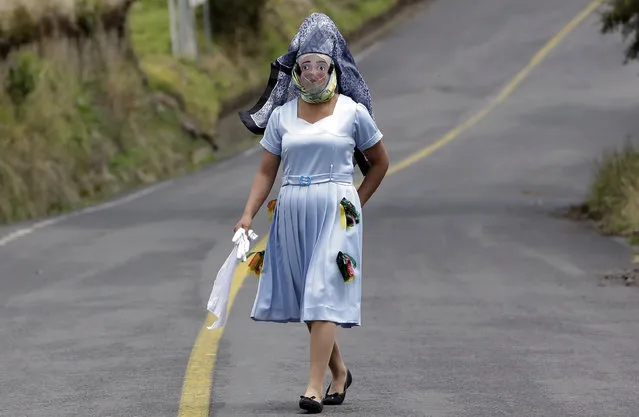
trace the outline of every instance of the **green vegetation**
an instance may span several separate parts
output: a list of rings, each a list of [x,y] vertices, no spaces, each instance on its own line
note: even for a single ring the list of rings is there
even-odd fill
[[[169,107],[150,101],[135,70],[131,63],[118,59],[118,51],[110,51],[109,42],[99,46],[93,42],[89,47],[109,56],[108,67],[98,70],[89,66],[80,69],[79,55],[73,51],[64,56],[61,50],[55,56],[44,58],[35,51],[24,48],[12,54],[0,69],[0,77],[5,80],[4,90],[7,94],[0,95],[0,183],[0,219],[4,221],[21,220],[44,214],[56,213],[92,202],[134,186],[179,173],[209,159],[193,141],[189,140],[180,132],[177,115]]]
[[[639,150],[629,143],[623,149],[605,153],[596,172],[595,177],[584,205],[579,208],[581,214],[595,221],[603,233],[628,237],[632,243],[638,243],[639,231]]]
[[[20,0],[0,6],[0,149],[0,223],[59,213],[93,203],[136,186],[190,171],[214,161],[218,144],[214,140],[216,125],[225,103],[265,85],[270,62],[287,48],[289,40],[305,16],[314,11],[322,11],[332,16],[346,36],[368,21],[403,0],[238,0],[216,1],[212,11],[214,28],[213,51],[192,62],[172,58],[166,0]],[[248,141],[254,139],[246,132]]]
[[[601,31],[605,34],[616,32],[620,32],[624,40],[629,42],[625,51],[626,62],[637,59],[639,52],[639,0],[608,0],[604,3],[609,7],[601,13]]]
[[[572,214],[594,220],[602,233],[627,237],[631,243],[639,243],[639,151],[630,143],[621,149],[609,151],[604,154],[598,166],[586,200],[581,206],[574,209]],[[601,33],[606,34],[619,32],[627,45],[624,55],[624,62],[629,62],[638,58],[639,54],[639,0],[609,0],[605,1],[607,8],[600,13],[601,25]]]

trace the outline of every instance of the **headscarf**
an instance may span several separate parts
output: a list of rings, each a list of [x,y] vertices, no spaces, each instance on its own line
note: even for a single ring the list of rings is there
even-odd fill
[[[359,71],[357,66],[344,38],[333,21],[323,13],[313,13],[304,20],[297,33],[289,44],[288,52],[280,56],[271,65],[271,72],[267,86],[258,101],[250,110],[239,112],[241,121],[252,132],[256,134],[263,134],[272,111],[277,107],[300,96],[300,91],[292,81],[292,73],[296,60],[302,55],[309,53],[320,53],[330,56],[334,63],[337,74],[338,91],[356,102],[364,105],[374,119],[371,96],[367,85]],[[360,150],[355,148],[355,158],[365,176],[369,166],[368,162]]]

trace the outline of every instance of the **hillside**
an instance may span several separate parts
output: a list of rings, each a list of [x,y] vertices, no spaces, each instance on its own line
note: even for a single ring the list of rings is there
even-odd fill
[[[0,224],[59,213],[93,203],[140,185],[194,170],[233,150],[251,138],[226,138],[217,136],[217,123],[221,115],[233,108],[245,94],[262,88],[268,75],[269,62],[283,51],[304,17],[315,10],[330,14],[347,36],[363,26],[365,22],[408,0],[264,0],[259,13],[259,25],[243,31],[241,25],[230,25],[234,30],[214,34],[212,53],[202,55],[195,63],[172,58],[166,0],[14,0],[0,4],[0,148]],[[227,2],[237,8],[242,2]],[[222,28],[221,22],[214,21],[214,27]]]

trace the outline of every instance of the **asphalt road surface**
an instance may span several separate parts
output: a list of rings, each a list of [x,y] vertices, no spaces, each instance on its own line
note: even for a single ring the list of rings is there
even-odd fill
[[[600,274],[628,267],[632,252],[619,241],[598,235],[590,226],[555,215],[557,211],[582,199],[601,151],[620,144],[639,130],[639,83],[636,66],[623,66],[620,37],[600,35],[596,15],[592,15],[566,36],[509,96],[478,123],[429,156],[388,177],[365,209],[363,327],[338,333],[343,353],[355,379],[344,405],[325,409],[327,414],[360,416],[499,417],[632,417],[639,415],[639,361],[639,293],[636,288],[601,284]],[[188,177],[177,179],[141,196],[31,230],[33,223],[0,228],[0,416],[73,416],[176,416],[184,375],[192,347],[203,321],[212,279],[231,248],[232,228],[241,211],[258,161],[258,154],[240,156]],[[439,0],[419,9],[360,59],[360,65],[375,98],[375,112],[393,163],[419,151],[477,112],[563,27],[589,3],[583,0]],[[257,283],[249,276],[238,295],[217,352],[210,414],[217,416],[294,416],[308,375],[308,336],[304,325],[257,324],[248,319]],[[255,223],[260,236],[268,230],[264,211]],[[16,238],[5,238],[17,229],[31,232]]]

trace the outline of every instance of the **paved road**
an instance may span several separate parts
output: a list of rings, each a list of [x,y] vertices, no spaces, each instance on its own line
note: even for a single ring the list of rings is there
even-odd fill
[[[639,86],[635,68],[621,65],[622,47],[617,37],[601,37],[592,16],[567,37],[505,102],[483,120],[435,154],[390,177],[367,207],[363,328],[340,332],[340,341],[355,378],[346,404],[327,413],[360,416],[457,416],[621,417],[637,415],[639,292],[622,286],[600,286],[598,274],[628,265],[629,249],[614,240],[598,236],[589,226],[554,216],[556,210],[583,197],[598,153],[639,130],[635,113]],[[140,198],[104,210],[67,219],[0,246],[0,416],[175,416],[187,361],[202,321],[213,274],[229,252],[229,231],[242,209],[258,158],[254,155],[237,158],[171,183]],[[376,114],[394,163],[432,142],[478,110],[531,59],[538,49],[588,3],[583,0],[486,0],[481,2],[438,0],[393,32],[360,62],[376,100]],[[296,401],[307,378],[307,334],[302,325],[255,324],[248,317],[257,282],[249,278],[238,296],[218,351],[211,410],[215,416],[289,415],[298,413]],[[260,235],[267,230],[264,214],[255,225]]]

